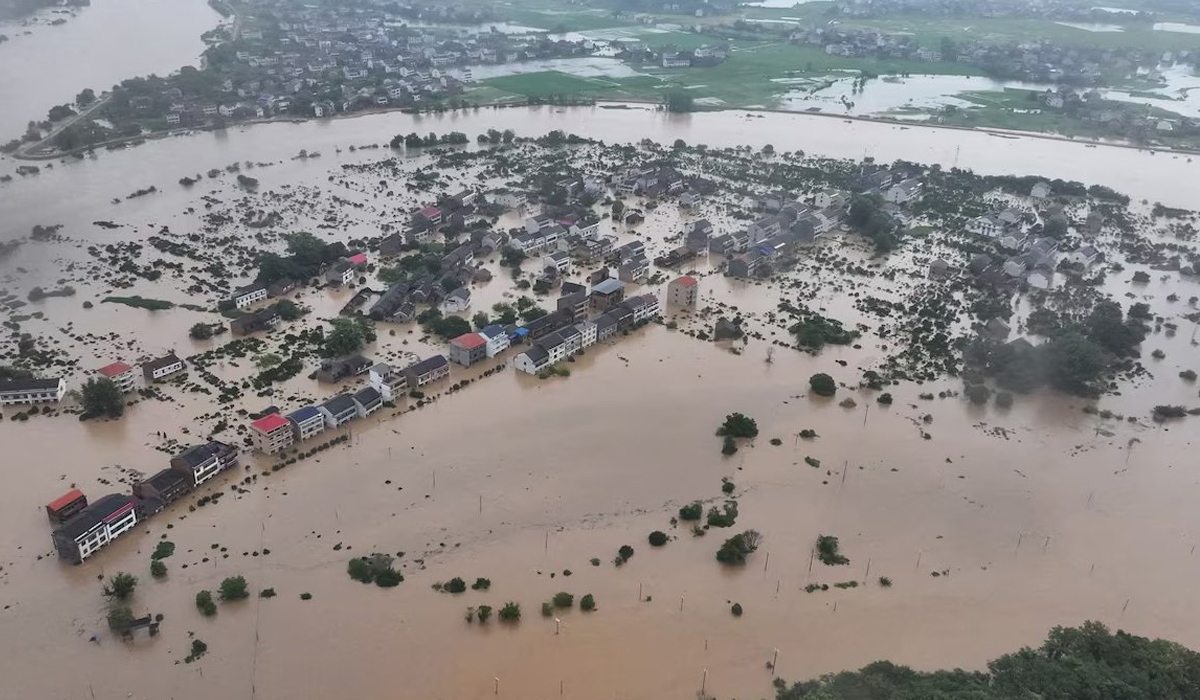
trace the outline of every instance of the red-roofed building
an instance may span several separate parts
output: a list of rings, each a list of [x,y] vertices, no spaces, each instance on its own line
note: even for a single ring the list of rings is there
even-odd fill
[[[443,220],[443,213],[436,205],[419,210],[416,215],[434,225],[440,224]]]
[[[132,389],[136,380],[136,376],[133,367],[122,361],[116,361],[97,370],[97,373],[113,382],[123,392],[127,392]]]
[[[293,444],[294,434],[289,421],[283,416],[277,413],[271,413],[256,420],[251,423],[251,435],[256,449],[264,453],[271,454],[285,449]]]
[[[695,308],[698,297],[698,281],[694,278],[690,276],[682,276],[669,283],[668,288],[668,300],[671,305],[681,307],[688,307]]]
[[[466,367],[486,358],[487,338],[478,333],[466,333],[453,339],[450,344],[449,356],[452,361]]]
[[[55,523],[63,523],[88,506],[87,497],[79,489],[73,489],[46,505],[46,510],[51,521]]]
[[[368,261],[368,256],[366,252],[362,252],[351,256],[347,259],[351,264],[357,267],[362,267],[367,265]]]

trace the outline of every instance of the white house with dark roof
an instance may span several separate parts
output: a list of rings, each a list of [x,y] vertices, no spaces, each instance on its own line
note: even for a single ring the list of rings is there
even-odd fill
[[[549,353],[541,345],[534,345],[519,353],[514,357],[513,364],[514,368],[520,371],[530,374],[536,374],[550,365]]]
[[[65,393],[65,382],[60,378],[50,378],[46,379],[20,379],[0,380],[0,405],[25,404],[31,404],[60,401]]]
[[[368,416],[383,406],[383,398],[379,391],[369,386],[353,394],[352,398],[357,410],[357,414],[360,418]]]
[[[145,378],[150,381],[157,381],[183,370],[184,366],[184,362],[172,352],[160,358],[155,359],[143,364],[142,367]]]
[[[358,409],[352,397],[347,395],[340,395],[332,398],[320,405],[318,409],[323,416],[327,427],[336,428],[357,417],[358,417]]]
[[[268,290],[266,286],[259,284],[252,284],[234,290],[231,299],[235,307],[239,309],[245,308],[259,301],[265,300],[268,295]]]

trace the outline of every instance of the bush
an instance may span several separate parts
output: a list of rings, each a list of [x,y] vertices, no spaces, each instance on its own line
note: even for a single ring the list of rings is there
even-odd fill
[[[877,398],[877,403],[884,405],[889,405],[893,403],[893,396],[889,393],[881,393]]]
[[[472,590],[488,590],[491,584],[490,579],[480,577],[471,586]]]
[[[679,509],[679,519],[685,521],[693,521],[700,520],[703,514],[703,507],[700,501],[696,501],[688,505],[684,506]]]
[[[134,617],[130,608],[126,606],[119,606],[110,609],[107,615],[107,619],[110,630],[117,634],[122,633],[128,630],[133,621]]]
[[[1190,382],[1194,382],[1197,378],[1197,374],[1194,370],[1188,369],[1180,372],[1179,376],[1183,379]]]
[[[569,608],[573,606],[574,602],[574,598],[572,594],[565,592],[559,592],[554,595],[552,601],[555,608]]]
[[[650,545],[656,547],[661,547],[667,543],[668,539],[667,535],[661,531],[654,531],[649,535],[648,540]]]
[[[249,594],[246,580],[240,576],[227,577],[221,582],[219,590],[219,596],[222,601],[228,602],[240,600],[247,598]]]
[[[722,492],[726,494],[730,494],[736,489],[736,485],[727,477],[722,478]]]
[[[721,453],[726,456],[730,456],[734,454],[738,451],[738,447],[734,438],[730,436],[725,436],[723,439]]]
[[[201,340],[205,340],[211,338],[213,335],[213,329],[208,323],[195,323],[189,331],[189,335],[192,339]]]
[[[479,622],[482,624],[486,623],[492,614],[492,607],[487,605],[481,605],[476,611],[476,616]]]
[[[520,619],[521,613],[519,604],[512,602],[508,602],[498,611],[498,617],[501,621],[514,622]]]
[[[885,576],[881,576],[878,580],[879,586],[883,588],[890,588],[892,585],[892,581],[889,577]]]
[[[811,376],[809,381],[811,391],[819,396],[828,397],[834,396],[837,390],[837,384],[830,375],[823,373],[818,373]]]
[[[201,658],[207,651],[207,644],[198,639],[193,639],[189,655],[184,659],[185,663],[191,663]]]
[[[304,592],[299,595],[301,600],[307,601],[312,599],[312,594],[308,592]]]
[[[164,540],[158,543],[151,557],[154,560],[162,559],[171,556],[175,550],[175,543]]]
[[[390,566],[376,572],[374,578],[375,583],[378,587],[387,588],[394,587],[404,580],[403,575]]]
[[[442,586],[442,591],[454,594],[461,593],[466,590],[466,585],[464,580],[458,576],[446,582]]]
[[[267,599],[275,597],[277,594],[273,588],[267,588],[260,591],[259,596],[261,598],[267,598]]]
[[[735,438],[752,438],[758,436],[758,430],[756,421],[740,413],[732,413],[727,416],[724,423],[717,431],[717,436],[727,436]]]
[[[543,602],[541,606],[541,615],[544,617],[550,617],[553,615],[554,609],[552,602]]]
[[[597,557],[593,557],[590,561],[591,564],[596,567],[600,566],[601,562],[601,560]]]
[[[150,568],[150,572],[153,578],[159,579],[164,578],[167,574],[167,566],[161,561],[156,559],[151,561]]]
[[[747,556],[758,548],[762,540],[761,534],[754,530],[748,530],[726,540],[719,549],[716,555],[717,560],[723,564],[738,565],[744,564]]]
[[[196,594],[195,599],[196,607],[203,616],[210,617],[216,614],[217,608],[212,596],[211,592],[206,589]]]
[[[622,545],[619,549],[618,553],[620,557],[627,560],[631,558],[634,554],[634,550],[631,546],[627,545]]]
[[[580,607],[582,611],[589,612],[595,610],[595,601],[593,595],[589,593],[583,596],[580,601]]]
[[[734,603],[731,607],[731,613],[736,617],[740,617],[743,613],[743,609],[740,603]]]
[[[848,565],[850,560],[839,552],[839,541],[837,537],[825,535],[820,535],[817,540],[817,551],[818,557],[823,564],[830,565]]]
[[[983,405],[990,399],[992,391],[986,385],[978,384],[968,384],[965,389],[965,393],[971,402],[976,405]]]
[[[135,576],[126,572],[117,572],[102,589],[102,594],[108,598],[123,601],[131,597],[136,587],[138,580]]]
[[[348,564],[348,573],[351,578],[362,583],[367,584],[371,583],[374,577],[374,573],[366,559],[361,557],[357,557],[350,560]]]
[[[727,500],[723,506],[723,510],[719,510],[715,507],[710,509],[707,516],[707,524],[711,527],[730,527],[735,524],[738,513],[737,501],[731,500]]]

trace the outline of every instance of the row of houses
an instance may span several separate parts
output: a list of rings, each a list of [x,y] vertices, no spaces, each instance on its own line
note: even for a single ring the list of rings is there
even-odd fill
[[[235,446],[216,441],[189,447],[170,459],[168,467],[151,476],[134,482],[130,495],[117,493],[109,494],[90,504],[82,492],[75,488],[46,505],[49,520],[56,526],[52,533],[52,542],[59,556],[74,563],[80,563],[132,528],[141,520],[154,515],[222,472],[234,468],[239,462],[239,452]]]
[[[328,429],[335,429],[353,420],[366,417],[408,391],[413,391],[449,375],[449,364],[444,355],[435,355],[398,371],[383,362],[370,367],[368,385],[352,393],[339,394],[319,404],[306,406],[284,415],[274,408],[250,423],[251,440],[256,450],[268,454],[277,453],[297,443],[308,440]]]
[[[66,392],[66,383],[61,377],[53,378],[17,378],[0,380],[0,405],[55,403],[61,401]],[[148,361],[142,364],[142,372],[147,381],[158,381],[184,370],[184,362],[172,352],[160,358]],[[123,394],[132,391],[136,384],[136,374],[134,368],[125,362],[117,361],[96,370],[96,374],[113,382]]]

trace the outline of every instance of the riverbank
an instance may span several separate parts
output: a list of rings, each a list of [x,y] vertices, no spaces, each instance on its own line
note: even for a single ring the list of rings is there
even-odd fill
[[[1172,154],[1188,156],[1200,155],[1200,149],[1164,148],[1110,140],[1088,139],[1052,134],[1015,130],[927,123],[919,120],[908,120],[876,116],[846,115],[775,108],[714,108],[697,110],[695,114],[726,112],[753,115],[777,114],[889,125],[898,127],[978,133],[1007,138],[1027,138],[1097,147],[1129,149],[1141,152]],[[390,107],[320,118],[289,115],[239,121],[224,128],[285,123],[328,122],[357,119],[396,113],[424,116],[453,115],[487,109],[536,108],[579,109],[591,106],[619,109],[623,106],[655,106],[660,108],[652,111],[667,113],[661,102],[650,100],[625,99],[621,100],[596,100],[591,105],[557,105],[502,101],[484,103],[465,109],[414,111],[411,107]],[[99,149],[108,149],[138,142],[159,141],[166,138],[206,132],[218,132],[223,129],[208,127],[188,127],[142,135],[113,139],[69,151],[40,154],[29,152],[50,139],[49,135],[36,145],[9,155],[14,160],[44,161],[81,156]]]

